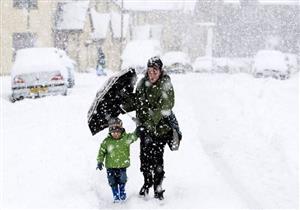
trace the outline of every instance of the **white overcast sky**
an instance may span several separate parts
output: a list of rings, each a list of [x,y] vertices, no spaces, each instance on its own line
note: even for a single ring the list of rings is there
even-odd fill
[[[258,0],[259,3],[264,4],[300,4],[300,0]],[[239,0],[224,0],[225,3],[238,3],[241,1]]]

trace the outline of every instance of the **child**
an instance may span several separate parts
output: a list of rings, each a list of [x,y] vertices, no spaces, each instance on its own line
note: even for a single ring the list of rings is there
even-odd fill
[[[114,202],[122,201],[126,200],[125,186],[127,179],[126,169],[130,164],[130,144],[137,140],[137,137],[135,133],[126,133],[124,128],[122,126],[122,121],[118,118],[114,118],[109,121],[109,135],[105,138],[101,144],[98,155],[97,160],[98,164],[96,169],[102,170],[103,166],[103,162],[105,159],[105,166],[107,169],[107,176],[110,187],[111,186],[113,194]]]

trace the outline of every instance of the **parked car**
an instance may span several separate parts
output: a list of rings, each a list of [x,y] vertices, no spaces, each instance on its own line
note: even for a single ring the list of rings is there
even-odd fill
[[[215,57],[214,60],[214,72],[219,73],[231,73],[232,68],[231,70],[232,63],[230,59],[231,58],[225,57]]]
[[[52,50],[55,53],[53,54],[57,54],[63,64],[64,65],[66,66],[68,75],[67,78],[67,84],[68,88],[73,88],[75,84],[75,72],[77,68],[77,63],[67,55],[65,51],[60,49],[54,48],[48,48],[51,53]],[[43,48],[46,49],[48,49],[47,48]]]
[[[204,56],[202,57],[197,57],[194,62],[193,64],[193,68],[194,72],[203,73],[205,73],[212,72],[213,68],[213,59],[212,57]]]
[[[289,78],[290,74],[290,72],[287,65],[285,56],[282,52],[275,50],[260,50],[262,51],[258,51],[254,58],[253,69],[253,73],[255,77],[271,77],[278,79],[285,79]]]
[[[250,73],[251,69],[251,66],[252,58],[246,57],[230,57],[228,63],[230,73],[242,73],[240,72],[246,73]]]
[[[74,85],[74,62],[66,55],[64,51],[54,48],[25,48],[17,51],[15,61],[11,70],[11,86],[12,90],[11,101],[13,102],[25,98],[32,98],[50,95],[55,95],[59,94],[63,95],[67,95],[67,88]]]
[[[192,72],[193,70],[193,69],[190,58],[189,57],[186,53],[179,51],[171,51],[166,53],[162,56],[162,60],[164,64],[164,68],[167,73],[183,73]]]
[[[299,60],[298,62],[297,55],[295,54],[289,53],[285,53],[285,59],[288,67],[288,71],[289,70],[291,74],[293,74],[299,71],[300,65]]]

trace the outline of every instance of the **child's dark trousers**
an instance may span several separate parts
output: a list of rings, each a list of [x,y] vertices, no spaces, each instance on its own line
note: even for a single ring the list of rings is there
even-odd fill
[[[108,168],[107,171],[107,176],[109,184],[111,187],[113,194],[114,201],[124,200],[126,199],[125,186],[125,185],[127,181],[127,177],[126,168]]]

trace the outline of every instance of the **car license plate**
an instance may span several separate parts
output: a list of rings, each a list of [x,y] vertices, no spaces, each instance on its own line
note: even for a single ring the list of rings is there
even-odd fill
[[[40,93],[42,93],[47,92],[48,88],[46,87],[37,87],[35,88],[30,88],[30,92],[35,94]]]

